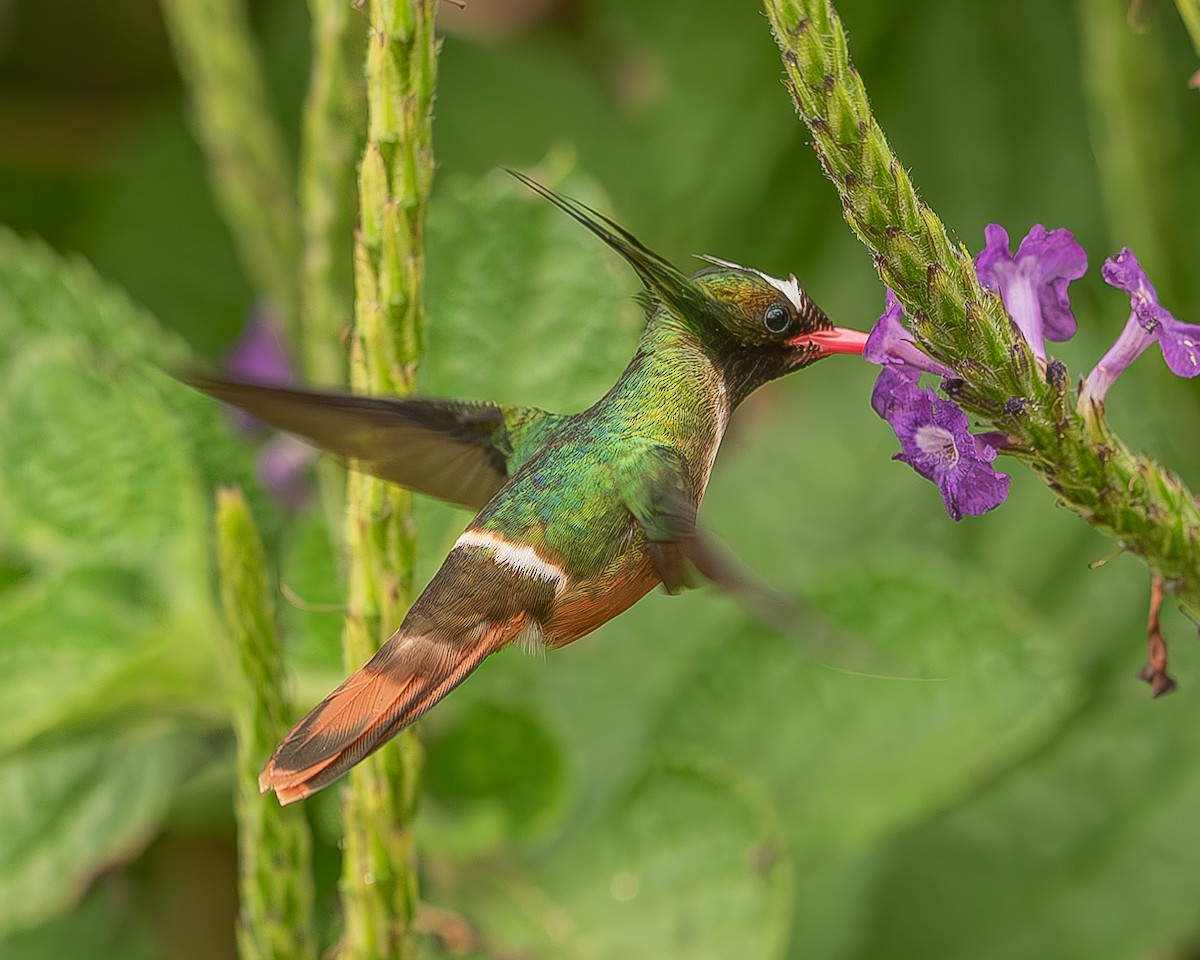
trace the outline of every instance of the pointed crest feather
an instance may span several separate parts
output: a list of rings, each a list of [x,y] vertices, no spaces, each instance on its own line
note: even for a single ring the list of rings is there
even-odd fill
[[[558,194],[519,171],[508,169],[509,173],[529,188],[558,207],[594,233],[629,263],[655,299],[686,317],[698,316],[710,312],[713,305],[700,288],[669,262],[643,245],[638,239],[610,218],[575,200]]]

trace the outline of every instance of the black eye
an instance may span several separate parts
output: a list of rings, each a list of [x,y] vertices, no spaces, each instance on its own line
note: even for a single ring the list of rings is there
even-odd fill
[[[790,323],[790,315],[786,308],[780,304],[776,303],[768,307],[762,315],[762,322],[765,328],[769,333],[778,334],[786,330]]]

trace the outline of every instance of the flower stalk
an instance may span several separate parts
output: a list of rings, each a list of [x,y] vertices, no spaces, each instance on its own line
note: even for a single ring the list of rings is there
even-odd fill
[[[367,140],[358,172],[359,220],[354,249],[355,308],[349,367],[351,385],[356,392],[401,395],[410,393],[424,339],[423,262],[425,209],[434,171],[431,137],[432,104],[436,77],[435,0],[369,0],[367,55]],[[342,956],[378,960],[409,956],[409,933],[417,900],[411,833],[423,753],[411,728],[351,771],[343,805],[345,840],[341,887],[346,924]],[[358,669],[400,623],[411,595],[414,543],[409,494],[363,474],[352,473],[347,481],[347,546],[350,559],[348,610],[342,648],[348,670]]]
[[[346,359],[340,341],[352,322],[354,291],[352,240],[356,214],[355,158],[360,150],[365,118],[362,17],[346,0],[309,0],[312,54],[309,87],[304,110],[299,177],[299,192],[303,237],[301,319],[301,348],[308,381],[324,385],[341,384],[346,380]]]
[[[360,152],[365,128],[365,99],[363,62],[365,38],[360,12],[344,0],[309,0],[311,59],[309,85],[303,112],[298,184],[302,240],[300,280],[300,342],[296,344],[309,383],[343,386],[348,378],[344,336],[351,327],[354,307],[354,261],[353,240],[357,209],[356,158]],[[327,459],[317,461],[316,468],[321,505],[331,529],[336,529],[343,519],[345,504],[345,477],[340,466]]]
[[[295,279],[299,262],[300,241],[293,173],[283,139],[269,102],[259,56],[247,22],[244,0],[161,0],[163,17],[191,103],[196,133],[207,155],[214,194],[237,247],[240,260],[255,289],[264,294],[282,318],[288,338],[295,342],[299,313]]]
[[[290,723],[292,713],[284,693],[284,670],[281,647],[275,627],[264,548],[243,495],[235,489],[218,489],[215,526],[222,607],[233,643],[230,659],[240,665],[233,701],[233,717],[237,744],[236,809],[238,839],[240,911],[236,930],[240,960],[315,960],[319,950],[314,926],[311,863],[312,840],[303,809],[280,807],[272,798],[261,795],[257,786],[258,770]]]
[[[1200,510],[1181,481],[1150,458],[1132,453],[1108,426],[1101,404],[1087,405],[1080,411],[1068,400],[1069,382],[1057,360],[1043,367],[1035,361],[1025,340],[1014,328],[999,297],[980,285],[970,255],[961,244],[953,242],[937,215],[920,201],[904,166],[891,149],[871,111],[864,84],[851,63],[843,25],[829,0],[765,0],[765,7],[783,57],[787,84],[798,112],[809,129],[822,166],[840,195],[846,220],[871,253],[881,277],[907,310],[920,346],[934,360],[954,370],[963,383],[955,398],[961,406],[1011,439],[1005,451],[1028,466],[1053,490],[1060,502],[1146,562],[1195,619],[1200,620]]]

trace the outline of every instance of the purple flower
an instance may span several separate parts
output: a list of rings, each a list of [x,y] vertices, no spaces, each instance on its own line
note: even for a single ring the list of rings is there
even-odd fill
[[[295,380],[293,365],[276,315],[260,305],[251,312],[245,330],[227,354],[225,365],[227,371],[237,378],[262,384],[287,385]],[[299,509],[309,501],[311,492],[306,479],[307,470],[319,455],[317,450],[293,436],[278,433],[271,436],[260,449],[256,463],[256,472],[262,485],[285,506],[292,509]],[[246,434],[266,434],[269,429],[260,419],[233,407],[231,414],[236,426]]]
[[[225,365],[228,372],[237,378],[262,384],[287,385],[295,381],[295,371],[280,326],[279,318],[268,308],[259,305],[252,310],[243,333],[233,344],[227,356]]]
[[[1168,368],[1177,375],[1190,378],[1200,374],[1200,326],[1182,323],[1158,303],[1158,294],[1132,252],[1126,247],[1119,254],[1106,260],[1101,273],[1107,283],[1129,293],[1132,310],[1124,329],[1114,344],[1087,377],[1080,392],[1080,409],[1087,410],[1090,404],[1102,402],[1110,386],[1125,368],[1153,342],[1157,340]]]
[[[979,515],[999,505],[1007,496],[1010,478],[995,471],[991,465],[996,456],[996,434],[977,437],[969,433],[967,415],[952,403],[939,397],[893,366],[885,366],[881,372],[872,395],[872,406],[878,414],[889,422],[900,441],[901,451],[893,459],[901,460],[938,486],[950,517],[959,522],[965,514]]]
[[[268,308],[260,305],[251,311],[243,332],[227,352],[224,364],[226,371],[236,379],[271,385],[288,385],[296,379],[288,350],[285,344],[278,317]],[[231,416],[239,430],[249,434],[264,434],[270,431],[268,426],[253,415],[236,408],[231,408]]]
[[[901,452],[895,456],[935,483],[941,492],[948,513],[957,521],[967,514],[979,515],[1002,503],[1008,493],[1009,477],[995,472],[990,464],[996,458],[996,447],[1004,442],[1004,435],[992,434],[976,437],[969,432],[967,415],[950,401],[917,384],[922,372],[944,377],[954,376],[952,371],[922,353],[902,320],[902,308],[891,289],[887,290],[884,312],[869,335],[863,354],[866,359],[883,366],[872,394],[872,408],[891,425],[901,443]]]
[[[1035,356],[1042,360],[1046,358],[1044,338],[1059,341],[1068,340],[1076,331],[1076,322],[1070,307],[1067,288],[1070,281],[1082,277],[1087,268],[1086,254],[1068,229],[1047,230],[1040,224],[1035,225],[1022,241],[1015,256],[1011,255],[1007,230],[996,224],[990,224],[985,230],[986,245],[974,262],[980,282],[999,293],[1010,316],[1022,332]]]
[[[869,334],[863,353],[864,359],[901,373],[915,381],[924,371],[940,376],[953,376],[953,372],[930,358],[920,350],[902,320],[903,310],[893,291],[889,287],[886,291],[884,312]]]
[[[290,434],[280,432],[272,435],[261,447],[256,462],[256,473],[260,482],[281,504],[292,510],[300,510],[310,502],[312,494],[308,471],[319,455],[319,450]]]

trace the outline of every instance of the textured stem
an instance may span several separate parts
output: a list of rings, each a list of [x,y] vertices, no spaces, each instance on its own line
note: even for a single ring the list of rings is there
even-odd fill
[[[340,385],[346,382],[346,361],[342,341],[352,321],[354,294],[354,260],[353,237],[357,208],[355,162],[365,128],[365,106],[362,63],[364,38],[361,15],[344,0],[309,0],[312,54],[309,86],[303,118],[299,184],[301,225],[303,240],[300,309],[301,351],[308,381],[323,385]],[[322,459],[317,465],[320,499],[331,528],[341,521],[345,504],[344,471],[330,459]]]
[[[851,63],[842,23],[828,0],[765,0],[765,7],[783,56],[787,83],[797,109],[809,129],[822,166],[840,195],[846,220],[873,255],[879,273],[911,314],[918,336],[930,355],[959,373],[953,398],[985,422],[1003,431],[1013,440],[1010,452],[1045,481],[1063,504],[1145,561],[1195,617],[1200,616],[1200,509],[1178,478],[1148,458],[1133,454],[1108,427],[1101,408],[1074,409],[1066,369],[1055,360],[1042,372],[1008,318],[998,297],[980,287],[967,249],[952,242],[938,217],[919,200],[904,166],[894,154],[871,112],[863,83]]]
[[[284,808],[258,791],[258,773],[264,756],[269,756],[292,715],[283,692],[284,669],[267,580],[265,554],[247,504],[239,491],[223,488],[217,493],[216,532],[220,586],[225,617],[235,649],[229,652],[241,671],[233,705],[237,750],[236,809],[238,831],[240,908],[237,933],[240,960],[315,960],[317,953],[311,878],[311,835],[302,809]]]
[[[423,289],[423,246],[426,203],[433,175],[431,124],[437,49],[433,28],[435,0],[370,0],[368,7],[367,90],[368,136],[359,170],[359,220],[355,248],[355,312],[350,361],[350,382],[357,392],[380,394],[410,393],[424,338]],[[342,886],[346,924],[344,956],[356,958],[401,958],[409,953],[407,941],[416,898],[416,878],[411,845],[411,822],[415,809],[422,758],[420,744],[411,728],[353,770],[344,804],[345,847]],[[348,480],[347,546],[351,557],[347,623],[342,644],[348,668],[358,668],[399,624],[410,594],[414,546],[409,494],[364,475],[352,474]]]
[[[357,211],[354,161],[360,144],[364,122],[361,17],[346,0],[309,0],[312,54],[310,81],[304,114],[299,183],[303,240],[301,322],[304,362],[308,380],[325,385],[345,382],[345,355],[340,343],[352,320],[354,289],[353,230]]]
[[[196,132],[207,155],[214,192],[245,269],[255,287],[283,317],[290,341],[295,342],[298,319],[296,281],[300,244],[292,174],[280,130],[274,120],[242,0],[161,0],[161,7],[179,68],[190,96]]]

